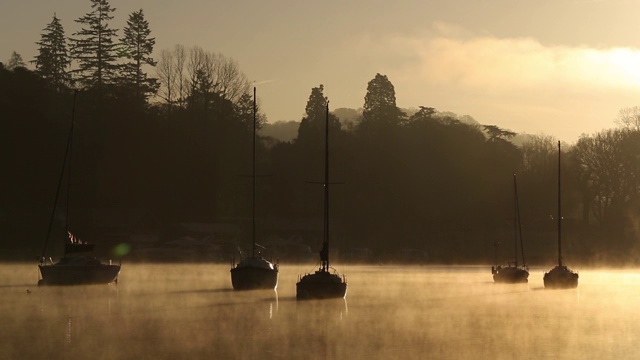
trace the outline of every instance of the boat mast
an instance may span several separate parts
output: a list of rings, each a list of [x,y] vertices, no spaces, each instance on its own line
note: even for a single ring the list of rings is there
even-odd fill
[[[324,223],[323,246],[321,253],[322,269],[328,272],[329,268],[329,103],[328,99],[326,103],[325,136],[325,167],[324,190]]]
[[[516,179],[516,175],[514,173],[514,185],[516,206],[517,226],[518,233],[520,240],[520,244],[522,259],[522,265],[526,267],[526,262],[524,252],[524,246],[522,234],[521,219],[519,208],[519,199],[517,189]],[[516,260],[517,258],[517,250],[516,252]]]
[[[255,257],[256,239],[256,174],[256,88],[254,85],[253,90],[253,128],[252,165],[252,204],[252,257]]]
[[[74,93],[72,107],[72,113],[71,124],[70,128],[66,147],[62,166],[56,193],[54,201],[54,208],[53,208],[49,224],[47,235],[43,249],[41,258],[45,257],[47,246],[55,216],[56,204],[57,206],[62,181],[64,176],[64,172],[66,167],[66,163],[71,149],[72,137],[75,119],[75,107],[77,92],[75,89]],[[67,213],[68,213],[69,195],[69,188],[67,191]],[[66,218],[65,228],[68,232],[68,214],[67,214]],[[70,168],[69,170],[69,176],[70,174]],[[68,181],[70,182],[70,178]]]
[[[515,267],[518,267],[518,231],[518,220],[519,222],[518,213],[518,208],[517,191],[516,178],[516,174],[513,174],[514,194],[514,246],[515,258],[514,256],[515,261],[514,263]]]
[[[561,228],[562,215],[561,210],[561,154],[560,141],[558,141],[558,200],[557,198],[558,204],[558,217],[557,221],[558,233],[558,260],[559,266],[562,266],[561,241],[561,237],[562,233]]]
[[[72,159],[73,153],[72,154],[73,146],[73,137],[71,136],[69,140],[68,151],[68,155],[69,157],[68,161],[67,184],[66,210],[65,223],[65,236],[69,236],[69,232],[70,202],[71,190],[72,182],[71,183],[72,176],[72,167],[73,161],[72,163],[73,157]],[[74,95],[74,102],[75,100],[75,93]],[[75,105],[74,107],[73,113],[75,110]],[[74,122],[72,118],[72,124]]]

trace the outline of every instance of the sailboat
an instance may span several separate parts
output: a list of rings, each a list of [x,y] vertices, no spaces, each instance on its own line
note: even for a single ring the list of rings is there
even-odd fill
[[[39,264],[41,277],[37,285],[70,285],[93,284],[107,284],[113,282],[117,282],[121,265],[103,263],[95,257],[91,256],[95,244],[82,241],[72,234],[69,227],[69,206],[73,131],[75,120],[75,105],[77,93],[75,91],[73,101],[72,119],[61,172],[54,202],[54,206],[49,225],[49,229]],[[65,229],[68,236],[65,242],[64,255],[56,264],[49,256],[48,263],[45,259],[48,243],[54,219],[60,191],[66,168],[67,172],[67,202],[65,218]],[[67,167],[67,159],[69,164]]]
[[[343,298],[346,296],[347,288],[346,278],[330,271],[329,250],[329,104],[327,100],[326,109],[325,146],[325,164],[324,189],[324,220],[323,245],[320,252],[321,266],[318,270],[311,274],[307,274],[299,278],[299,280],[296,285],[296,295],[297,299],[313,299],[336,298]]]
[[[252,195],[252,252],[250,257],[241,258],[238,264],[232,264],[231,275],[232,285],[235,290],[274,289],[277,287],[278,279],[279,265],[271,262],[261,256],[260,251],[256,257],[256,248],[265,249],[256,242],[256,218],[255,214],[256,210],[256,162],[255,158],[256,150],[256,89],[254,86],[253,91],[253,170],[252,179],[253,177]]]
[[[496,266],[492,267],[493,278],[495,282],[506,283],[527,283],[529,274],[524,257],[524,250],[521,227],[521,222],[519,208],[516,174],[513,174],[514,194],[514,244],[515,254],[514,261],[509,263],[507,267]],[[522,254],[522,265],[519,265],[518,260],[518,239],[520,239]]]
[[[567,267],[568,266],[563,265],[562,258],[562,248],[561,243],[562,236],[561,225],[562,221],[561,204],[561,158],[560,141],[558,141],[558,211],[557,224],[558,246],[558,265],[549,271],[545,273],[543,279],[545,288],[560,288],[558,289],[567,288],[576,288],[578,285],[578,274]]]

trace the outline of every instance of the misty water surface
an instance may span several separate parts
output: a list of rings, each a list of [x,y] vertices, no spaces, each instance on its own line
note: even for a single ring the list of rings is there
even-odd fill
[[[417,267],[339,266],[339,270],[346,273],[349,284],[347,300],[295,301],[295,285],[298,274],[314,270],[308,266],[294,265],[282,266],[278,291],[235,292],[231,290],[229,265],[162,265],[124,264],[119,285],[37,288],[37,264],[0,265],[0,359],[194,359],[209,358],[232,359],[391,359],[395,358],[410,359],[634,359],[639,356],[640,316],[636,306],[640,291],[640,270],[581,270],[578,290],[543,290],[543,269],[532,269],[529,284],[504,285],[492,283],[490,267]]]

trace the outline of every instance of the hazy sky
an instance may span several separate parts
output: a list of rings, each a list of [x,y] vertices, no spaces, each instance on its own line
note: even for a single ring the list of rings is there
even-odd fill
[[[271,81],[258,86],[260,103],[270,122],[301,119],[311,88],[322,83],[333,107],[362,108],[367,84],[378,73],[386,75],[395,86],[398,106],[406,108],[424,105],[473,117],[483,124],[493,124],[518,132],[553,135],[572,143],[583,133],[589,134],[615,126],[613,121],[621,108],[640,105],[640,0],[464,0],[334,0],[318,1],[296,0],[169,1],[165,0],[113,0],[109,3],[117,10],[110,27],[122,29],[130,13],[142,8],[156,39],[156,54],[177,44],[194,45],[234,58],[252,81]],[[27,62],[35,56],[40,34],[56,12],[69,36],[79,29],[74,20],[91,10],[89,0],[2,0],[0,7],[0,61],[6,61],[15,49]]]

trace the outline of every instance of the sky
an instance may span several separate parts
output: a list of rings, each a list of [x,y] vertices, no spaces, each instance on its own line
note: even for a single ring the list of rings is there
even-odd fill
[[[319,1],[297,0],[180,0],[111,0],[110,5],[116,9],[111,27],[122,30],[130,13],[142,9],[156,40],[155,55],[176,45],[195,46],[233,58],[250,80],[257,83],[259,103],[269,122],[301,120],[312,88],[323,84],[332,108],[359,108],[363,106],[368,82],[378,73],[388,76],[396,91],[397,105],[403,108],[431,107],[473,117],[482,124],[493,125],[519,133],[551,135],[572,144],[583,134],[589,135],[614,126],[620,109],[640,105],[640,0],[331,0]],[[68,36],[79,29],[76,19],[91,11],[90,0],[2,0],[0,6],[0,61],[7,61],[15,50],[28,62],[35,56],[40,35],[55,13],[60,18]]]

